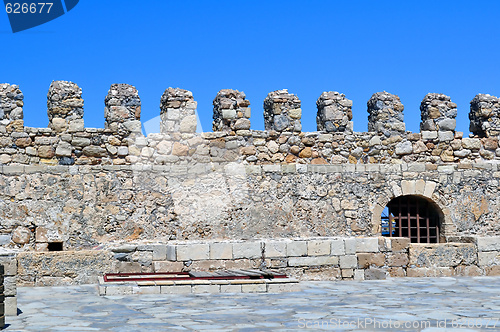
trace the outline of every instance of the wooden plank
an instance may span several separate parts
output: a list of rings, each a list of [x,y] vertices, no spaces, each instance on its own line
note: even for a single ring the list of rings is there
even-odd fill
[[[263,275],[261,276],[267,275],[266,273],[260,270],[248,269],[242,269],[242,271],[253,273],[255,273],[259,275]]]
[[[259,278],[263,276],[259,273],[250,272],[245,270],[239,270],[237,271],[241,274],[239,275],[244,275],[252,277],[259,277]]]
[[[268,278],[272,277],[277,274],[269,270],[260,270],[246,269],[243,271],[247,271],[260,274],[261,275],[266,278]]]
[[[196,278],[200,278],[213,277],[214,275],[213,273],[201,271],[193,271],[189,272],[189,274],[190,276]]]

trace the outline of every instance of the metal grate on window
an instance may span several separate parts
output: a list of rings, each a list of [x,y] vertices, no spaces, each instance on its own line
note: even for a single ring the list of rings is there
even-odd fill
[[[382,235],[389,237],[409,237],[412,243],[439,243],[439,214],[436,207],[430,202],[418,196],[400,196],[390,201],[387,206],[382,215]]]

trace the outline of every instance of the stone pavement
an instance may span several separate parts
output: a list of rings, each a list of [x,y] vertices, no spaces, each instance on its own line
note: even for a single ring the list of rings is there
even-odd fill
[[[304,329],[314,330],[349,331],[359,330],[378,331],[500,331],[500,277],[444,277],[440,278],[400,278],[372,281],[333,281],[303,282],[301,292],[272,294],[214,294],[97,296],[97,285],[32,288],[23,287],[18,289],[18,306],[21,312],[17,317],[7,317],[7,331],[180,331],[288,331]]]

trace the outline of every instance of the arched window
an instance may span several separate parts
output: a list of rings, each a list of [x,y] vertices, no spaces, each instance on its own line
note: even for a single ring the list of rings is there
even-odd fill
[[[409,237],[412,243],[439,243],[439,231],[440,217],[439,208],[433,203],[419,196],[408,195],[397,197],[391,200],[387,205],[382,214],[381,223],[382,236],[393,237]]]

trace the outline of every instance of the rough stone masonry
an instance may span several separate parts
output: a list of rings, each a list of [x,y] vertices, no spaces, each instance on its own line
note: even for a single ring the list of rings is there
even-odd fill
[[[332,91],[321,93],[317,102],[317,132],[302,132],[300,99],[286,90],[272,91],[264,100],[265,131],[251,130],[249,102],[243,91],[223,89],[214,98],[214,132],[196,133],[196,102],[191,92],[177,88],[167,88],[160,100],[161,132],[143,136],[140,123],[141,100],[135,86],[114,83],[105,98],[104,128],[86,128],[84,124],[82,91],[74,82],[54,81],[49,88],[47,106],[49,128],[25,127],[23,121],[23,95],[18,85],[0,84],[0,245],[18,250],[18,283],[30,285],[42,285],[95,282],[98,275],[107,272],[267,267],[306,278],[373,278],[394,275],[498,274],[500,261],[499,187],[498,98],[479,94],[471,102],[470,118],[473,135],[467,138],[455,130],[456,105],[443,94],[427,94],[421,104],[421,133],[405,131],[402,103],[398,96],[385,92],[375,93],[368,102],[369,123],[367,132],[352,132],[352,102],[345,95]],[[407,195],[422,197],[440,210],[440,244],[405,244],[403,248],[381,236],[381,212],[393,198]]]

